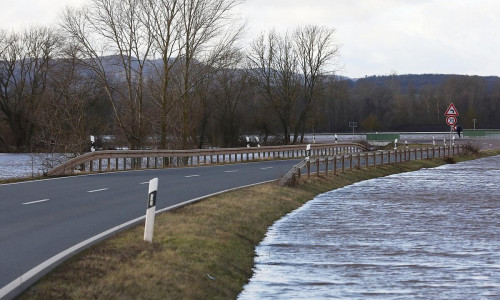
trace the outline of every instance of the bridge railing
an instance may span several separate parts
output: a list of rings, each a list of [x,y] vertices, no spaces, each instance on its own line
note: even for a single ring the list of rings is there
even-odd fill
[[[279,182],[279,186],[293,185],[296,181],[301,178],[302,170],[305,169],[308,179],[311,174],[311,166],[315,166],[316,175],[320,176],[320,165],[324,167],[324,171],[327,176],[329,171],[336,175],[339,172],[344,173],[346,169],[352,170],[354,168],[362,169],[371,166],[383,165],[406,162],[413,160],[419,160],[453,156],[464,152],[464,145],[455,145],[450,147],[436,147],[386,150],[382,151],[357,153],[343,153],[336,155],[329,155],[310,158],[309,160],[305,159],[293,167]]]
[[[182,150],[110,150],[91,152],[74,158],[69,160],[63,164],[52,169],[48,173],[49,176],[72,174],[76,172],[100,172],[121,170],[195,166],[220,164],[249,161],[254,161],[260,159],[282,159],[303,158],[306,154],[306,145],[286,145],[284,146],[269,146],[263,147],[241,148],[204,149]],[[364,145],[356,143],[336,143],[334,144],[311,144],[311,156],[332,155],[344,153],[354,153],[368,150]]]

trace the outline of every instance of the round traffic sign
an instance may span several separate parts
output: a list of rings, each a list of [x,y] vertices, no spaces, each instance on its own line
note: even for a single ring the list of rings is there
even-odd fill
[[[446,121],[447,125],[452,126],[456,125],[457,121],[457,118],[454,116],[448,116],[446,119]]]

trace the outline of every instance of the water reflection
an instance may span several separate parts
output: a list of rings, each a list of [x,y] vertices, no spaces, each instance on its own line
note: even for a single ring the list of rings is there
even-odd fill
[[[355,299],[400,299],[404,298],[439,299],[500,299],[500,160],[500,156],[366,181],[321,195],[277,223],[270,229],[266,238],[257,249],[255,274],[238,299],[311,299],[332,298]]]

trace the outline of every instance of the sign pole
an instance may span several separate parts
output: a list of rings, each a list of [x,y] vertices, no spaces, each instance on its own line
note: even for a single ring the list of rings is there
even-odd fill
[[[451,156],[450,153],[451,155],[452,144],[453,130],[453,126],[450,126],[450,137],[449,150],[449,154],[447,155]]]
[[[444,115],[447,116],[446,122],[450,127],[450,135],[449,150],[449,154],[451,154],[452,146],[453,140],[452,142],[453,134],[453,129],[454,127],[457,123],[457,116],[459,116],[459,115],[458,111],[453,103],[450,103]]]
[[[158,178],[153,178],[149,183],[148,202],[146,214],[145,226],[144,239],[145,241],[152,242],[153,237],[154,223],[155,219],[156,201],[158,185]]]

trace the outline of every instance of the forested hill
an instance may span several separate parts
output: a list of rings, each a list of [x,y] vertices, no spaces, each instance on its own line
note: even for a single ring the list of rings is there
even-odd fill
[[[359,124],[359,130],[366,131],[382,131],[386,130],[405,131],[433,131],[448,130],[443,114],[450,103],[454,103],[460,114],[458,121],[463,128],[472,128],[474,124],[485,129],[500,128],[500,77],[492,76],[485,77],[480,76],[435,74],[425,74],[421,75],[401,75],[373,76],[357,79],[338,78],[333,89],[332,95],[321,112],[326,115],[326,120],[320,130],[329,131],[348,131],[347,124],[352,121]]]
[[[351,81],[351,88],[358,83],[367,82],[375,84],[379,86],[385,86],[393,82],[397,82],[402,92],[406,93],[412,90],[419,90],[424,87],[437,87],[443,85],[448,80],[455,78],[460,78],[465,80],[470,79],[479,79],[484,82],[486,86],[486,90],[491,91],[492,88],[500,82],[500,77],[496,76],[477,76],[446,74],[406,74],[402,75],[393,75],[371,76],[367,76],[363,78],[352,79],[346,78],[343,79]]]

